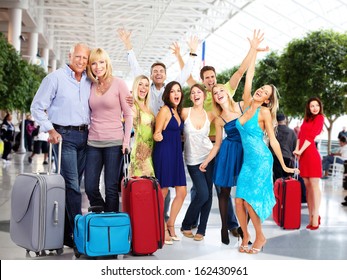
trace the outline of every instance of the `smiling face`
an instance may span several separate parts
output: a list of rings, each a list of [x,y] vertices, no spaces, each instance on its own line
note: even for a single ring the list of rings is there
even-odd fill
[[[212,88],[212,92],[214,101],[218,104],[222,104],[228,101],[229,97],[228,95],[228,91],[222,86],[217,85]]]
[[[213,86],[217,83],[216,76],[215,72],[211,70],[207,70],[202,74],[203,76],[202,81],[208,91],[212,91]]]
[[[202,90],[197,86],[193,86],[191,89],[190,94],[190,98],[194,105],[200,105],[204,103],[205,98],[205,94],[203,90]]]
[[[94,76],[98,78],[103,77],[105,75],[107,68],[106,59],[104,57],[100,57],[100,58],[96,60],[91,63],[91,69]]]
[[[177,107],[180,103],[182,96],[182,94],[180,86],[178,84],[174,84],[171,89],[169,99],[171,103],[174,107]]]
[[[269,98],[271,97],[272,93],[272,87],[269,85],[265,85],[255,91],[253,95],[253,99],[256,101],[267,103],[269,102]]]
[[[77,44],[69,55],[69,66],[77,75],[81,75],[83,71],[85,71],[86,68],[88,63],[88,59],[90,52],[89,48],[85,45]]]
[[[316,115],[319,114],[320,110],[320,103],[319,105],[318,101],[314,100],[310,102],[309,107],[310,111],[312,115]]]
[[[152,69],[151,74],[151,78],[153,82],[156,86],[159,85],[159,86],[163,85],[166,79],[166,72],[165,68],[161,65],[155,65]]]
[[[139,81],[139,82],[137,90],[138,98],[140,100],[145,100],[146,96],[148,95],[149,89],[149,81],[146,79],[144,78]]]

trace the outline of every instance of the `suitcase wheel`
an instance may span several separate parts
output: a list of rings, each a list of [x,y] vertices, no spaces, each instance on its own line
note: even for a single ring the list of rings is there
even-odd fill
[[[80,258],[81,254],[78,252],[77,248],[74,247],[73,250],[74,250],[74,254],[76,258]]]
[[[63,248],[58,249],[56,251],[57,255],[61,255],[63,252],[64,251]]]
[[[41,256],[47,256],[47,254],[45,250],[43,250],[38,254]]]

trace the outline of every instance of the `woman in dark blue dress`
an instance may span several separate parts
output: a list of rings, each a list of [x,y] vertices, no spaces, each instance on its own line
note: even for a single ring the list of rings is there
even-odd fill
[[[183,122],[180,116],[183,99],[183,92],[179,83],[174,81],[167,84],[162,97],[165,105],[161,108],[156,118],[155,133],[154,131],[153,137],[155,141],[153,159],[154,168],[156,177],[159,181],[163,193],[164,199],[168,193],[168,187],[174,187],[175,189],[176,195],[171,205],[170,216],[166,224],[165,237],[165,244],[173,244],[172,240],[176,241],[180,240],[175,233],[175,220],[182,206],[187,193],[186,188],[186,179],[183,159],[181,139],[181,134],[183,130]]]

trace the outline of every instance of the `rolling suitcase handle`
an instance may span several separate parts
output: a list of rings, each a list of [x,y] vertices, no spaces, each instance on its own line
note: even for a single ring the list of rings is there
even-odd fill
[[[123,168],[124,178],[124,186],[126,186],[128,181],[130,180],[129,173],[129,153],[128,149],[125,149],[125,152],[123,156],[124,160]]]
[[[60,174],[61,168],[61,161],[62,143],[62,139],[60,138],[59,142],[58,151],[58,155],[57,168],[56,173],[59,174]],[[52,143],[49,143],[49,159],[48,174],[51,174],[52,172],[52,153],[53,147]]]
[[[297,157],[295,157],[294,162],[294,168],[299,168],[299,165]],[[294,175],[293,178],[297,180],[299,179],[299,173],[295,172],[294,171]]]

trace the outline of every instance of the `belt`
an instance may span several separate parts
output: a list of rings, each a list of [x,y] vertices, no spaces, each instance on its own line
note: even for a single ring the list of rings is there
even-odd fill
[[[88,130],[88,125],[84,124],[79,126],[63,126],[55,124],[53,124],[53,127],[56,129],[74,130],[80,131],[84,131]]]

